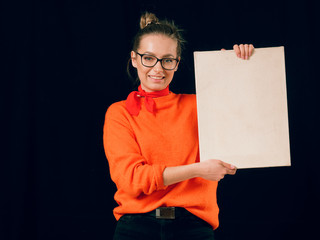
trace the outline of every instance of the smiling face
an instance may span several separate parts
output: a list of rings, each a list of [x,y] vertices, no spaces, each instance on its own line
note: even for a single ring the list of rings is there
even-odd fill
[[[141,57],[133,51],[131,53],[131,58],[133,67],[137,68],[138,76],[140,80],[141,84],[141,88],[147,92],[159,91],[165,89],[171,82],[173,78],[174,74],[178,67],[178,63],[175,69],[171,70],[164,70],[159,60],[154,67],[146,67],[142,65],[141,61]],[[146,54],[154,56],[159,59],[166,58],[176,58],[180,60],[180,57],[177,57],[177,41],[170,38],[161,34],[150,34],[143,37],[140,42],[139,47],[136,51],[140,54]]]

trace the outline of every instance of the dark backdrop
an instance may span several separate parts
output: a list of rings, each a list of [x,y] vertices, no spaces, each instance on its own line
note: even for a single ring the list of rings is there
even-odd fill
[[[139,17],[144,10],[155,12],[159,18],[173,19],[183,30],[187,43],[182,62],[170,90],[179,93],[194,93],[193,50],[204,50],[231,49],[234,43],[252,43],[257,47],[285,46],[292,167],[239,170],[236,176],[228,176],[219,184],[218,199],[221,210],[220,226],[216,232],[217,239],[308,239],[318,232],[319,197],[318,156],[316,152],[319,141],[316,137],[318,128],[318,63],[317,16],[319,8],[314,1],[286,1],[282,0],[244,1],[160,1],[156,0],[142,1],[129,1],[119,0],[111,2],[102,0],[54,1],[1,1],[1,97],[1,125],[2,129],[1,160],[1,218],[0,239],[36,239],[40,240],[55,239],[111,239],[116,223],[111,212],[115,205],[113,198],[115,187],[110,179],[102,142],[102,132],[105,112],[111,103],[124,99],[133,88],[126,75],[126,68],[133,36],[138,29]]]

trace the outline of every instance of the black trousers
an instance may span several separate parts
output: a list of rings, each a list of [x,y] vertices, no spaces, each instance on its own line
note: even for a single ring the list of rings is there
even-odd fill
[[[114,236],[114,240],[169,240],[173,239],[175,240],[179,239],[188,240],[214,240],[214,233],[211,225],[182,208],[176,208],[176,214],[175,219],[156,219],[154,212],[143,214],[128,214],[121,217],[118,221]]]

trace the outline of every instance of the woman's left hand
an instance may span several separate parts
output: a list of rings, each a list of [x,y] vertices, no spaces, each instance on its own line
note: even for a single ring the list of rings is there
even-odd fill
[[[234,50],[237,56],[238,57],[245,60],[249,59],[250,55],[251,57],[254,50],[254,46],[251,44],[235,44],[233,47]],[[224,50],[226,49],[222,49],[220,50]]]
[[[249,58],[252,54],[254,49],[254,46],[251,44],[239,44],[241,45],[235,44],[233,47],[234,50],[237,56],[237,57],[248,60]]]

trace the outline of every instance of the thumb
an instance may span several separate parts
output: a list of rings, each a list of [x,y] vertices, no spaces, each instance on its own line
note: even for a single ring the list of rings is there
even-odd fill
[[[233,170],[237,168],[233,165],[228,163],[222,162],[222,165],[227,168],[231,170]]]

